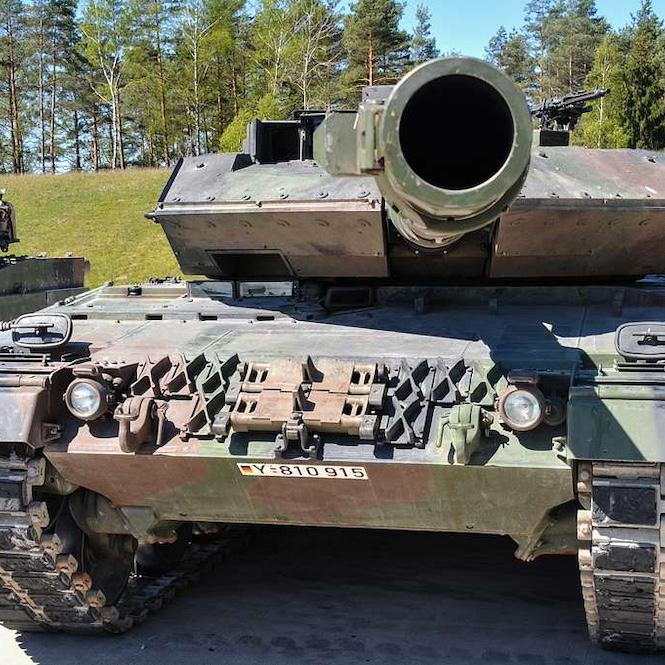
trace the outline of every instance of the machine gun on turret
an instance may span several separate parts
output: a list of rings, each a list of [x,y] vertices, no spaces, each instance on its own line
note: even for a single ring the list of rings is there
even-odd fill
[[[597,89],[544,100],[541,104],[531,109],[532,116],[539,119],[541,124],[540,145],[568,145],[570,140],[570,131],[574,130],[583,114],[590,112],[594,109],[588,104],[611,93],[610,89]]]
[[[610,89],[598,89],[591,91],[568,95],[558,98],[545,99],[540,105],[530,110],[532,115],[541,120],[541,128],[551,130],[562,130],[569,131],[574,130],[582,115],[592,111],[592,106],[587,105],[590,102],[610,94]]]

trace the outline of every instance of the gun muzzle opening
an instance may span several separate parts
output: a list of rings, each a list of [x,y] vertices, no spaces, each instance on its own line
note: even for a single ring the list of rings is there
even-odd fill
[[[466,75],[452,75],[435,78],[418,89],[406,103],[399,125],[399,143],[406,162],[416,175],[429,184],[443,190],[460,191],[480,186],[500,172],[510,157],[515,139],[515,128],[510,106],[496,88],[480,78]]]
[[[506,75],[486,62],[471,58],[452,57],[430,61],[413,69],[383,98],[368,97],[360,106],[356,114],[332,114],[322,124],[315,137],[315,160],[332,175],[373,175],[382,193],[387,214],[393,225],[408,243],[418,249],[437,251],[444,249],[464,235],[488,226],[498,219],[519,194],[525,181],[530,161],[533,124],[524,94]]]

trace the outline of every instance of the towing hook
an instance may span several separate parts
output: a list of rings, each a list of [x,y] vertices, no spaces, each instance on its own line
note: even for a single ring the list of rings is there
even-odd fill
[[[134,453],[144,444],[150,441],[156,426],[155,444],[158,448],[163,444],[164,425],[168,406],[166,402],[156,400],[152,397],[134,396],[128,398],[117,407],[113,417],[119,424],[118,438],[120,449],[126,453]]]

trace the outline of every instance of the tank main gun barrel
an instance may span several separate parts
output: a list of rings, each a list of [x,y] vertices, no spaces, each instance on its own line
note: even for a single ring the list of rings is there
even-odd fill
[[[369,95],[354,113],[334,112],[327,117],[315,134],[314,158],[321,167],[332,175],[373,175],[384,197],[390,219],[405,239],[416,248],[432,250],[444,248],[465,234],[490,224],[500,216],[519,194],[527,174],[530,160],[532,135],[531,115],[524,95],[506,75],[484,61],[471,58],[452,57],[430,61],[414,69],[385,95]]]

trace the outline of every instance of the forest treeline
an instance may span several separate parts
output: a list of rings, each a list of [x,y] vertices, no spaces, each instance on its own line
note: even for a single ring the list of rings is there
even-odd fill
[[[633,147],[658,150],[665,147],[665,35],[662,22],[653,9],[651,0],[643,0],[637,5],[630,24],[615,31],[599,13],[594,0],[531,0],[526,3],[523,26],[509,28],[499,27],[486,49],[487,59],[503,69],[516,80],[530,98],[535,101],[592,88],[610,88],[611,95],[594,104],[594,111],[585,117],[575,137],[576,142],[590,147],[607,148]]]
[[[336,0],[0,0],[0,171],[17,173],[169,165],[181,156],[239,147],[251,117],[287,118],[296,109],[348,107],[357,103],[362,86],[393,83],[414,65],[448,51],[431,36],[431,16],[425,4],[418,5],[412,33],[401,27],[405,5],[398,0],[357,0],[343,4]],[[533,101],[589,87],[612,87],[613,94],[602,101],[584,122],[578,140],[603,147],[636,146],[658,149],[664,146],[665,39],[662,25],[648,0],[641,1],[629,26],[615,31],[598,13],[594,0],[532,0],[526,4],[524,26],[499,29],[488,45],[486,57],[513,77]]]

